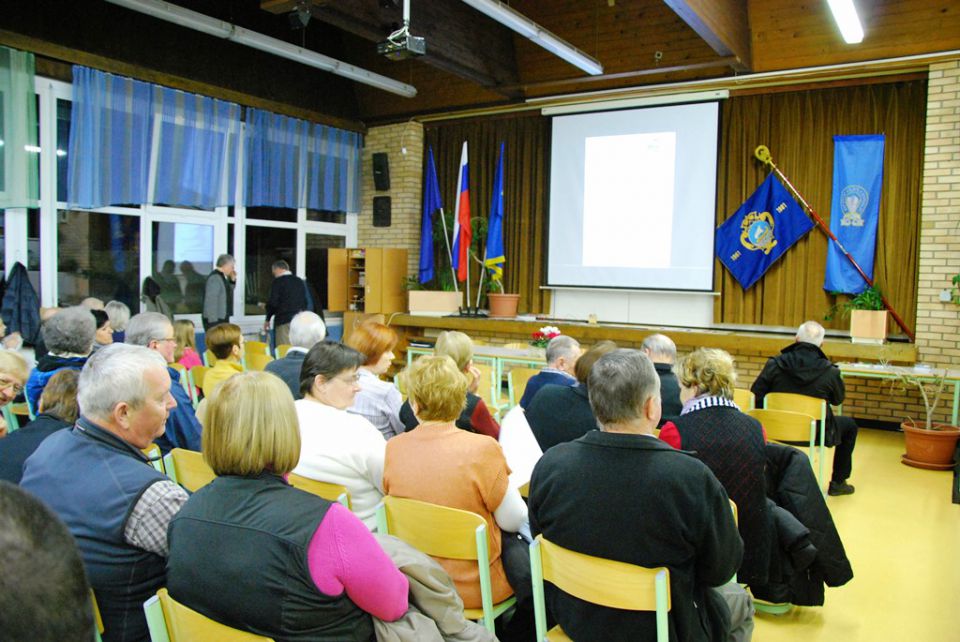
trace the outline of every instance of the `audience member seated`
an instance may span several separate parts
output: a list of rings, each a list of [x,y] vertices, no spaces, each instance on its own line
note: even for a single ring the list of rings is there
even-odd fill
[[[761,423],[741,412],[733,401],[733,393],[736,383],[736,374],[732,357],[723,350],[699,348],[682,360],[677,371],[684,406],[680,416],[662,427],[660,438],[675,448],[693,452],[709,467],[738,507],[739,530],[744,542],[743,566],[738,570],[738,580],[746,584],[761,584],[767,581],[773,536],[765,485],[765,436]]]
[[[458,364],[447,356],[423,356],[412,365],[407,380],[409,401],[419,423],[418,428],[389,440],[386,444],[386,460],[384,468],[384,489],[387,494],[473,512],[486,519],[489,536],[490,575],[493,601],[499,602],[516,593],[518,600],[517,626],[528,625],[532,608],[527,542],[516,533],[527,527],[527,508],[517,490],[508,488],[509,469],[499,444],[488,436],[470,433],[457,428],[454,423],[461,412],[465,399],[467,383]],[[481,608],[481,597],[478,568],[476,561],[441,559],[437,560],[452,577],[466,608]]]
[[[10,483],[0,482],[0,604],[0,637],[9,642],[88,642],[94,638],[94,621],[89,587],[75,541],[63,523],[43,503]]]
[[[36,367],[31,373],[26,385],[26,396],[31,408],[36,409],[43,389],[49,379],[58,371],[64,368],[82,369],[93,347],[96,330],[96,323],[88,308],[78,306],[60,310],[42,325],[42,335],[48,353],[39,359]]]
[[[175,320],[173,327],[176,346],[174,353],[174,361],[188,370],[196,366],[204,365],[202,360],[196,349],[196,330],[195,325],[192,321],[185,319]]]
[[[725,597],[710,588],[727,584],[739,566],[743,550],[726,493],[709,469],[690,453],[675,450],[652,436],[660,418],[659,378],[649,358],[638,350],[617,350],[599,357],[589,376],[590,402],[601,428],[546,452],[532,473],[529,500],[531,530],[558,545],[577,552],[651,568],[665,566],[669,569],[672,608],[669,615],[670,640],[684,641],[727,640],[730,616]],[[571,640],[606,642],[652,640],[657,636],[653,612],[632,612],[593,605],[545,584],[547,606]],[[728,589],[738,595],[730,600],[748,604],[748,599],[735,583]]]
[[[70,427],[78,417],[77,390],[78,370],[65,369],[58,372],[50,379],[41,396],[37,418],[0,441],[0,479],[19,484],[22,475],[24,462],[37,448],[43,440],[61,429]]]
[[[12,402],[23,392],[25,383],[28,379],[29,371],[25,359],[18,353],[11,350],[0,349],[0,409]],[[0,415],[0,438],[7,434],[8,428],[4,419]]]
[[[574,386],[549,385],[542,387],[526,410],[526,418],[535,437],[543,452],[558,444],[574,440],[598,428],[588,397],[588,377],[593,366],[600,357],[616,349],[616,344],[611,341],[600,341],[579,358],[575,366],[575,373],[578,384]]]
[[[172,381],[171,393],[176,402],[176,407],[169,412],[164,433],[157,438],[156,442],[164,455],[174,448],[182,448],[199,452],[201,448],[202,427],[196,416],[190,396],[181,383],[181,373],[168,365],[167,371]],[[167,317],[157,312],[144,312],[133,317],[127,325],[126,340],[128,344],[143,346],[160,354],[167,364],[174,363],[176,345],[173,326]]]
[[[652,361],[660,379],[660,387],[662,414],[661,424],[679,415],[682,409],[682,405],[680,401],[680,388],[677,377],[673,370],[677,354],[675,343],[668,337],[662,334],[654,334],[645,338],[640,348]]]
[[[99,310],[104,311],[105,307],[103,300],[96,297],[86,297],[81,301],[79,305],[91,311],[95,310]]]
[[[95,319],[96,327],[92,352],[96,352],[101,348],[114,342],[113,337],[113,330],[110,323],[108,314],[103,310],[95,309],[90,311]]]
[[[808,321],[801,325],[797,333],[795,343],[783,349],[780,355],[770,358],[751,388],[756,398],[757,407],[762,407],[765,395],[772,392],[783,392],[807,395],[827,401],[827,416],[825,429],[825,446],[830,447],[836,446],[831,480],[828,487],[828,494],[832,496],[853,494],[856,488],[846,481],[852,472],[852,456],[859,428],[852,417],[834,416],[831,406],[841,404],[845,397],[845,387],[838,368],[828,359],[821,349],[825,332],[823,327],[815,321]]]
[[[105,309],[109,319],[110,325],[113,331],[113,342],[122,343],[125,341],[125,334],[126,326],[131,317],[131,312],[128,306],[120,301],[112,300],[106,304]]]
[[[144,305],[146,311],[153,312],[157,312],[162,314],[172,321],[174,319],[171,307],[162,295],[162,289],[159,283],[153,278],[149,276],[144,279],[142,286],[142,290],[141,301]]]
[[[302,395],[300,391],[300,373],[307,352],[315,345],[323,341],[326,335],[326,327],[320,316],[313,312],[305,311],[299,313],[291,320],[289,333],[291,346],[285,356],[268,363],[265,370],[281,378],[287,385],[296,401],[301,399]]]
[[[63,520],[76,540],[104,622],[104,642],[149,640],[142,603],[164,585],[167,551],[167,529],[170,520],[187,500],[186,492],[151,465],[142,451],[163,433],[167,414],[177,404],[170,393],[171,381],[163,358],[154,351],[138,346],[116,343],[99,351],[88,360],[78,378],[78,402],[82,413],[73,429],[59,431],[44,440],[25,464],[21,486],[38,497]]]
[[[171,522],[167,586],[172,597],[190,608],[229,626],[280,640],[375,640],[371,616],[390,621],[402,617],[408,608],[408,582],[359,519],[342,506],[289,486],[284,478],[296,465],[302,448],[294,402],[282,380],[263,372],[247,372],[228,379],[210,401],[203,441],[204,459],[219,477],[195,493]],[[212,555],[211,542],[217,543]]]
[[[372,530],[375,526],[375,510],[383,496],[383,468],[386,443],[381,434],[366,418],[346,412],[360,390],[358,368],[364,360],[363,355],[351,348],[338,343],[321,342],[313,346],[307,354],[301,370],[301,391],[304,397],[295,403],[300,428],[302,447],[295,473],[313,479],[345,486],[350,493],[353,512]]]
[[[547,365],[536,375],[529,380],[519,403],[522,408],[527,409],[537,392],[545,385],[552,385],[573,386],[577,384],[577,380],[575,376],[575,365],[582,352],[580,344],[573,338],[565,335],[561,335],[551,339],[546,348],[545,355]]]
[[[456,426],[461,429],[493,437],[499,439],[499,426],[483,400],[476,393],[480,384],[480,372],[473,365],[473,342],[466,334],[456,331],[440,332],[435,345],[435,355],[450,357],[467,379],[466,403],[460,415],[456,420]],[[416,429],[418,422],[407,400],[401,408],[400,418],[407,431]]]
[[[389,369],[395,356],[393,352],[398,340],[396,332],[388,326],[372,321],[368,321],[354,329],[345,343],[365,356],[365,362],[359,369],[361,390],[357,395],[353,405],[347,411],[367,418],[387,440],[404,432],[404,426],[400,419],[399,414],[403,401],[400,392],[394,384],[380,379]]]
[[[238,373],[243,371],[242,359],[244,354],[244,340],[241,329],[238,325],[231,323],[221,323],[206,330],[205,340],[207,349],[216,357],[217,361],[205,374],[202,385],[202,390],[205,397],[210,398],[218,386],[225,380]]]

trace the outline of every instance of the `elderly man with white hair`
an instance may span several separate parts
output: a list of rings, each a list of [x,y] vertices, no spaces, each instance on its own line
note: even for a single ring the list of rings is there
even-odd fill
[[[163,433],[168,413],[176,406],[164,357],[145,347],[114,343],[92,355],[80,373],[77,399],[83,412],[73,428],[61,430],[48,437],[26,461],[20,486],[39,498],[61,518],[75,538],[104,621],[104,642],[149,639],[142,603],[165,584],[165,568],[168,551],[167,531],[170,521],[188,499],[186,492],[152,466],[142,451]]]
[[[292,346],[284,357],[267,364],[265,370],[282,379],[290,389],[295,400],[302,399],[300,388],[300,373],[307,352],[316,344],[324,340],[326,335],[326,330],[324,322],[315,312],[304,311],[295,315],[290,322],[289,337]]]
[[[529,380],[519,403],[522,408],[527,409],[538,391],[545,385],[555,385],[574,386],[577,382],[574,372],[575,365],[581,354],[582,350],[577,340],[565,335],[559,335],[551,340],[547,345],[545,353],[547,365],[536,375]]]
[[[782,350],[780,355],[770,358],[751,388],[756,398],[757,407],[761,407],[765,395],[772,392],[786,392],[806,395],[826,400],[828,404],[825,431],[825,446],[836,447],[834,458],[832,477],[828,487],[828,495],[846,495],[854,493],[855,487],[846,481],[852,472],[852,456],[859,428],[851,417],[835,417],[830,406],[842,404],[845,396],[845,387],[838,368],[827,357],[821,349],[825,332],[823,327],[815,321],[807,321],[799,327],[795,342]]]
[[[676,375],[673,370],[677,355],[676,346],[672,339],[662,334],[652,334],[644,339],[640,349],[650,358],[660,379],[661,385],[660,389],[662,409],[661,425],[666,420],[680,415],[682,404],[680,400],[680,386]]]

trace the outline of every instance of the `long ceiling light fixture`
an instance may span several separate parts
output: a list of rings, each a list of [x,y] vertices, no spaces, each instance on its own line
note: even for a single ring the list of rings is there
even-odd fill
[[[111,3],[185,27],[307,65],[361,83],[408,98],[416,96],[416,87],[347,63],[238,26],[161,0],[106,0]]]
[[[831,12],[845,42],[849,44],[857,44],[863,41],[864,36],[864,32],[855,7],[853,0],[827,0]]]
[[[530,40],[573,65],[591,75],[599,75],[603,73],[602,63],[554,34],[537,23],[498,0],[462,0],[468,5]]]

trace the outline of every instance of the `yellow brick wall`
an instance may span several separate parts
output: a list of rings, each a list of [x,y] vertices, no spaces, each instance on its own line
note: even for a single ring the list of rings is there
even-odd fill
[[[371,128],[366,135],[362,166],[361,208],[358,224],[358,245],[362,247],[385,247],[406,249],[408,253],[408,274],[416,274],[419,258],[422,176],[423,129],[421,124],[414,122],[397,124]],[[376,192],[373,179],[372,155],[383,151],[388,154],[391,189]],[[391,196],[392,218],[391,227],[373,227],[373,200],[374,196]]]

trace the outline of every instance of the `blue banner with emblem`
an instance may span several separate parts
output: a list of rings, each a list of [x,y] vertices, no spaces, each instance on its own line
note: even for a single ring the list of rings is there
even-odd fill
[[[795,243],[814,227],[813,223],[772,172],[735,213],[717,228],[715,245],[717,256],[745,290],[753,286],[773,264]]]
[[[855,135],[851,136],[834,136],[834,152],[833,187],[830,225],[832,231],[869,278],[873,279],[874,260],[878,227],[885,139],[884,135]],[[824,289],[830,292],[857,294],[868,288],[868,284],[835,244],[828,245]]]

